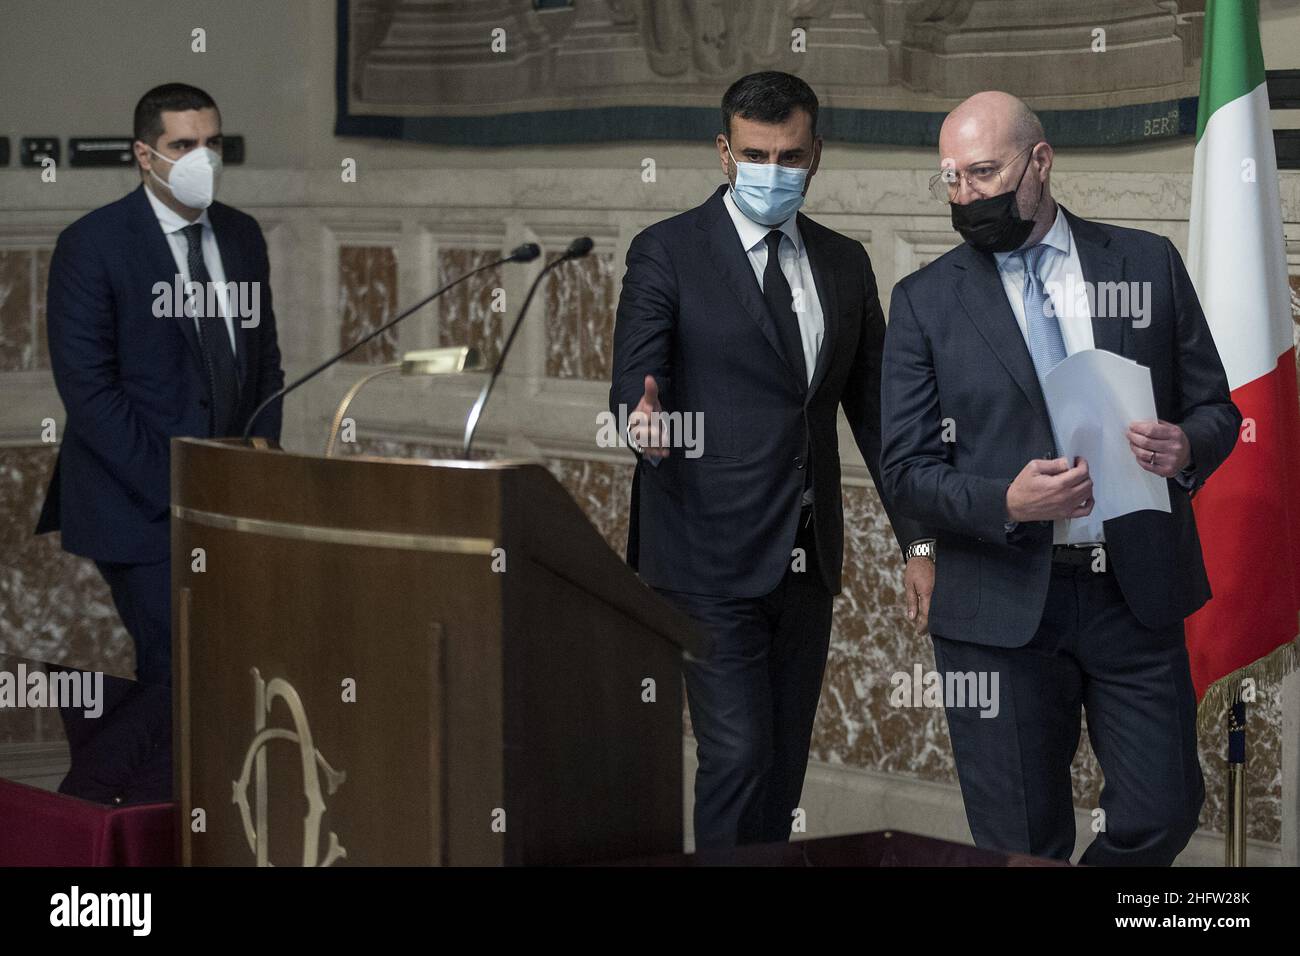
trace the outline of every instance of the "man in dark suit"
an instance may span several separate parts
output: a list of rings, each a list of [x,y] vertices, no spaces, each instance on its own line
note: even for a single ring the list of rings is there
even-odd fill
[[[861,244],[797,213],[820,158],[816,95],[801,79],[771,71],[743,77],[726,92],[722,104],[724,132],[715,141],[727,181],[700,207],[647,228],[631,242],[617,317],[610,403],[613,414],[629,420],[629,440],[640,458],[633,478],[628,560],[644,581],[698,622],[713,641],[710,658],[685,663],[687,694],[699,761],[695,785],[694,835],[697,848],[787,840],[802,787],[828,647],[833,596],[840,591],[843,529],[836,409],[842,405],[865,462],[878,485],[880,357],[884,326],[871,264]],[[922,628],[933,574],[928,558],[913,557],[904,575],[913,619]],[[904,546],[926,536],[915,523],[899,517],[893,527]]]
[[[201,89],[170,83],[147,92],[134,110],[134,148],[143,184],[128,195],[79,219],[60,234],[50,265],[47,316],[52,369],[66,412],[63,440],[36,533],[60,530],[64,550],[93,559],[112,591],[116,607],[135,644],[137,678],[144,683],[170,682],[169,440],[176,436],[222,437],[240,434],[251,411],[284,382],[270,292],[266,245],[257,222],[248,215],[213,200],[220,174],[221,124],[216,105]],[[281,419],[278,404],[262,415],[254,434],[277,440]]]
[[[1067,859],[1076,842],[1070,769],[1080,733],[1081,707],[1105,778],[1097,836],[1081,859],[1088,864],[1169,864],[1194,833],[1205,793],[1197,754],[1194,699],[1182,622],[1211,596],[1189,499],[1231,452],[1240,423],[1218,354],[1182,260],[1167,238],[1080,219],[1055,204],[1049,187],[1053,152],[1036,117],[1017,98],[989,91],[970,98],[947,117],[940,134],[941,171],[931,183],[966,242],[896,285],[884,351],[882,469],[885,492],[899,509],[936,529],[936,579],[929,621],[938,671],[946,675],[997,675],[1000,698],[993,714],[946,699],[947,715],[968,819],[977,845]],[[1144,510],[1096,521],[1087,461],[1060,458],[1040,380],[1065,356],[1093,347],[1118,353],[1150,369],[1158,421],[1126,423],[1129,449],[1143,469],[1167,480],[1171,511]],[[1125,283],[1131,308],[1109,311],[1105,283]],[[1069,289],[1095,289],[1094,300],[1064,293]]]

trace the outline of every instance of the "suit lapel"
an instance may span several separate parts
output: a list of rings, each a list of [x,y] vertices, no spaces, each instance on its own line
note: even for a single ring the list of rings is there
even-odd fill
[[[810,398],[817,390],[826,376],[833,357],[839,329],[839,318],[838,301],[833,269],[828,261],[829,256],[827,248],[815,238],[815,231],[804,227],[805,216],[799,216],[800,233],[808,256],[823,317],[824,327],[823,339],[816,360],[813,376],[805,397]]]
[[[975,251],[968,245],[963,245],[957,264],[960,271],[955,292],[968,318],[993,351],[1024,394],[1034,411],[1046,422],[1050,422],[1035,368],[1023,335],[1009,303],[993,255]]]
[[[172,287],[178,276],[176,261],[168,240],[161,227],[150,203],[144,192],[146,187],[142,184],[132,194],[132,208],[131,227],[139,235],[142,249],[148,262],[150,275],[167,284],[170,296]],[[201,351],[197,334],[192,318],[184,314],[180,314],[172,317],[183,336],[195,360],[202,367]]]
[[[1022,333],[1009,304],[994,258],[963,245],[960,258],[955,261],[958,269],[957,295],[968,317],[993,350],[1038,414],[1050,422],[1036,372]],[[1101,283],[1123,281],[1125,258],[1108,248],[1109,238],[1105,233],[1063,209],[1068,220],[1085,281],[1094,292]],[[1098,316],[1098,308],[1094,306],[1091,320],[1095,348],[1123,354],[1126,321],[1122,317]]]
[[[714,267],[724,282],[737,298],[744,310],[757,325],[765,338],[793,379],[798,382],[799,375],[786,359],[773,318],[770,314],[753,270],[735,227],[722,200],[724,184],[705,205],[699,226],[707,232],[705,244]],[[799,383],[801,389],[806,383]]]
[[[1073,240],[1077,245],[1077,252],[1085,281],[1093,292],[1091,322],[1095,347],[1122,355],[1127,322],[1124,316],[1098,316],[1099,306],[1107,297],[1097,294],[1103,283],[1122,282],[1124,277],[1124,258],[1108,248],[1109,236],[1085,220],[1080,220],[1062,207],[1069,223]]]

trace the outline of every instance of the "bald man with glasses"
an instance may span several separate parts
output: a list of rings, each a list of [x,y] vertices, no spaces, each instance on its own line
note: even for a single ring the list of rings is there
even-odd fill
[[[969,98],[946,118],[940,133],[940,169],[930,183],[965,242],[895,286],[884,349],[882,391],[882,481],[893,506],[934,530],[936,571],[929,621],[938,670],[945,675],[997,675],[997,706],[944,702],[967,815],[977,846],[1070,859],[1076,835],[1070,771],[1083,715],[1106,781],[1100,799],[1103,825],[1080,860],[1093,865],[1168,865],[1195,832],[1204,794],[1195,729],[1195,706],[1182,621],[1211,597],[1190,500],[1232,450],[1242,418],[1230,399],[1224,370],[1181,257],[1165,237],[1077,218],[1053,200],[1050,182],[1054,153],[1036,116],[1015,96],[987,91]],[[1060,458],[1041,382],[1067,356],[1090,349],[1113,351],[1150,369],[1158,420],[1128,423],[1129,450],[1143,469],[1167,480],[1171,509],[1097,520],[1087,461]],[[1063,291],[1139,281],[1148,291],[1142,315],[1115,315]]]

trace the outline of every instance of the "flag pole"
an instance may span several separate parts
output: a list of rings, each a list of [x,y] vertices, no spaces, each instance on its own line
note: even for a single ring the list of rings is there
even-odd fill
[[[1225,867],[1244,867],[1246,863],[1246,737],[1246,704],[1242,697],[1242,682],[1238,682],[1232,701],[1228,728],[1227,781],[1227,823],[1225,829]]]

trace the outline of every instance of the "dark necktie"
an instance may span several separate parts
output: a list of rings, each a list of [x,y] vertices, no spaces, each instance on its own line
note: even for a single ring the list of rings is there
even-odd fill
[[[787,359],[798,376],[801,389],[806,390],[808,379],[798,320],[794,310],[792,292],[779,263],[779,248],[783,233],[779,230],[772,230],[766,237],[768,255],[764,273],[764,296],[776,325]],[[811,461],[803,463],[805,492],[811,487],[812,477]]]
[[[775,324],[788,361],[799,377],[801,388],[806,389],[808,378],[798,319],[794,311],[791,288],[780,266],[778,251],[783,234],[780,230],[772,230],[766,237],[768,253],[763,282],[763,294]]]
[[[218,314],[206,315],[207,290],[210,277],[202,253],[202,223],[195,223],[182,229],[188,242],[187,259],[190,281],[204,284],[198,323],[200,345],[207,374],[207,381],[211,404],[212,437],[227,437],[236,426],[235,416],[239,393],[236,363],[225,320]]]

